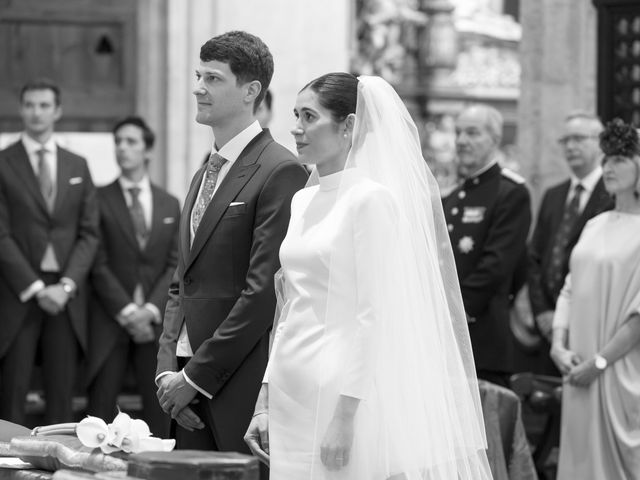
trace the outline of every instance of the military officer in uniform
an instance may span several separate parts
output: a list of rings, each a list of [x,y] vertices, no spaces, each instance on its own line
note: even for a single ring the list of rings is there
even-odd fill
[[[498,165],[498,149],[501,141],[503,120],[501,115],[494,107],[479,104],[467,108],[458,117],[456,123],[456,148],[458,156],[459,170],[463,183],[444,199],[444,208],[466,312],[478,377],[508,387],[508,377],[512,370],[511,363],[509,320],[509,306],[514,274],[519,261],[524,254],[531,218],[530,196],[522,177]]]

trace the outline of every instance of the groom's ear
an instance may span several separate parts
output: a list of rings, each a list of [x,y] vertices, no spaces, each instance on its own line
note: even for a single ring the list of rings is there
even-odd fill
[[[261,83],[257,79],[247,83],[246,86],[246,93],[245,100],[249,103],[254,104],[256,99],[260,93],[262,89]]]

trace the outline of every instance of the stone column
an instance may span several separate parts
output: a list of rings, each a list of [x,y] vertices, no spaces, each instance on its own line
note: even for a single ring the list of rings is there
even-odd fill
[[[195,70],[198,64],[200,46],[209,38],[217,33],[215,26],[218,1],[208,0],[171,1],[167,0],[138,0],[137,101],[137,112],[145,118],[156,133],[156,144],[150,171],[152,179],[165,187],[183,201],[193,174],[200,165],[211,146],[212,138],[210,129],[195,122],[196,105],[192,91],[195,84]]]
[[[518,144],[522,160],[522,170],[531,188],[534,206],[536,210],[544,189],[567,178],[568,170],[557,142],[564,119],[569,112],[576,110],[596,111],[596,11],[591,2],[583,0],[538,0],[521,2],[521,21],[523,29],[520,54],[522,68],[521,93],[518,108]]]

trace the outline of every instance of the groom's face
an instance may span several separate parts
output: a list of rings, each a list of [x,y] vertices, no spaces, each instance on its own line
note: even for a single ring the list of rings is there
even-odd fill
[[[196,70],[196,86],[193,92],[197,101],[197,107],[196,122],[214,127],[223,126],[234,121],[238,114],[243,111],[246,101],[248,84],[238,85],[237,78],[231,71],[227,63],[213,60],[206,62],[201,61],[199,66]]]

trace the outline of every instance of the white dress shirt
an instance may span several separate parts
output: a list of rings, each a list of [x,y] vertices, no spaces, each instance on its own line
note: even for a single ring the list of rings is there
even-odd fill
[[[578,179],[575,175],[571,175],[571,183],[568,195],[566,201],[567,205],[571,201],[578,183],[582,185],[584,191],[580,198],[579,211],[582,212],[590,198],[596,186],[602,175],[602,168],[598,165],[596,168],[582,179]]]
[[[153,201],[150,180],[146,174],[139,182],[134,182],[121,175],[118,180],[123,191],[126,204],[128,208],[131,208],[132,202],[132,196],[129,189],[134,188],[140,188],[138,199],[142,207],[145,224],[148,231],[152,229],[153,207]],[[125,306],[119,313],[116,320],[123,325],[127,322],[123,319],[139,307],[144,307],[153,313],[154,319],[154,323],[160,324],[163,319],[159,310],[154,304],[147,302],[144,296],[142,285],[138,284],[135,288],[133,296],[133,302]]]
[[[36,141],[24,133],[21,137],[22,142],[28,156],[35,175],[38,177],[39,171],[39,157],[37,152],[44,148],[45,152],[44,160],[48,164],[52,182],[54,187],[54,194],[56,193],[57,179],[57,145],[51,136],[48,141],[43,144]]]
[[[139,182],[134,182],[121,175],[118,180],[120,185],[123,190],[126,204],[128,208],[131,208],[132,202],[132,197],[129,190],[132,188],[140,188],[138,198],[143,209],[145,224],[148,230],[150,230],[152,225],[153,205],[151,187],[149,178],[146,174]]]
[[[37,179],[39,172],[39,158],[38,151],[45,149],[44,160],[48,165],[52,183],[54,197],[57,193],[57,145],[52,135],[43,145],[24,133],[21,136],[21,140],[29,159],[32,168]],[[47,247],[41,263],[41,270],[54,271],[59,270],[59,266],[51,242]],[[43,280],[37,280],[20,293],[19,297],[22,302],[27,302],[37,293],[45,287]],[[64,281],[70,281],[75,291],[75,283],[70,279]]]

